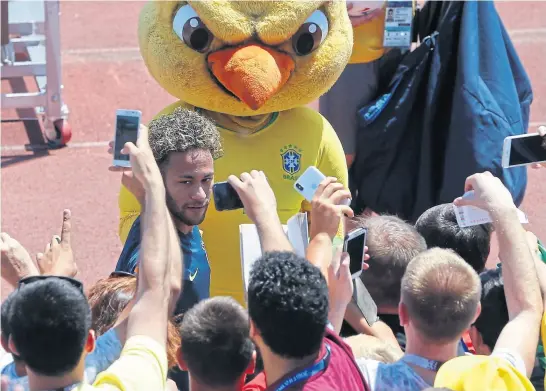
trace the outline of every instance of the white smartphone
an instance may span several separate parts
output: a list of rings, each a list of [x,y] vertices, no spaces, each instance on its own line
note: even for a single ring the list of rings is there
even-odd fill
[[[136,144],[138,138],[140,122],[141,122],[141,111],[135,110],[118,109],[116,112],[116,128],[114,142],[113,165],[121,167],[130,167],[130,160],[129,155],[122,154],[121,152],[126,142],[132,142]]]
[[[343,251],[348,253],[350,258],[350,272],[353,279],[357,278],[361,275],[364,265],[365,248],[367,235],[367,229],[363,228],[357,228],[346,235],[344,240]]]
[[[506,137],[504,141],[502,159],[502,167],[505,168],[521,166],[537,163],[541,163],[546,162],[546,141],[537,133],[531,133],[522,135]]]
[[[307,201],[311,202],[317,189],[320,183],[327,177],[319,171],[316,167],[310,165],[305,171],[298,179],[295,183],[294,186],[297,192],[301,194]]]

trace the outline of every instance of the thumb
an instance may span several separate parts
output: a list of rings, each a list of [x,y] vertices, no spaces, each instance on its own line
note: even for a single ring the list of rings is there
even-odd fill
[[[130,155],[134,155],[138,150],[138,148],[131,142],[126,142],[121,152],[123,154]]]
[[[63,211],[63,219],[61,235],[61,243],[66,245],[70,245],[71,241],[71,212],[68,208]]]

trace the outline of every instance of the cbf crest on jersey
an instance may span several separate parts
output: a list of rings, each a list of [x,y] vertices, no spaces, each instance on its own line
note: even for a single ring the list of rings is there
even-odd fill
[[[302,150],[295,145],[285,145],[280,151],[281,155],[283,171],[287,174],[283,175],[284,179],[296,180],[295,175],[299,172],[301,168]]]

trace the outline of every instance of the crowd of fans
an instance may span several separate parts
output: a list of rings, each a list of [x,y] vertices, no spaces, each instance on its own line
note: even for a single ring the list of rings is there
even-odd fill
[[[77,256],[71,249],[71,211],[64,210],[61,236],[54,236],[35,261],[18,241],[4,232],[0,236],[2,278],[15,288],[1,305],[2,390],[111,390],[274,391],[297,390],[315,391],[422,390],[544,390],[544,352],[539,336],[546,295],[546,268],[538,239],[521,225],[512,197],[500,180],[486,172],[470,176],[460,194],[473,189],[474,196],[429,209],[412,225],[392,215],[352,216],[342,201],[351,194],[333,178],[326,179],[319,187],[312,203],[310,241],[305,258],[296,255],[284,232],[277,211],[276,198],[263,172],[235,173],[228,180],[240,197],[247,217],[256,225],[264,255],[252,266],[246,298],[247,309],[229,297],[201,298],[185,275],[187,259],[196,256],[181,243],[205,215],[210,196],[213,175],[206,174],[195,183],[197,194],[169,193],[164,161],[174,158],[211,170],[213,158],[219,151],[219,138],[205,118],[194,112],[178,110],[161,120],[142,128],[136,145],[128,143],[123,151],[130,156],[131,172],[123,174],[142,204],[142,214],[138,222],[138,245],[126,252],[132,270],[114,272],[86,290],[78,279]],[[359,278],[378,306],[378,321],[368,323],[366,319],[346,315],[348,306],[355,306],[348,255],[332,243],[341,224],[346,232],[360,226],[368,229],[366,260],[369,266]],[[489,211],[493,223],[460,229],[452,205],[471,205]],[[485,270],[493,233],[499,242],[499,263],[496,269]],[[181,205],[191,208],[189,220]],[[210,140],[196,134],[210,135]]]

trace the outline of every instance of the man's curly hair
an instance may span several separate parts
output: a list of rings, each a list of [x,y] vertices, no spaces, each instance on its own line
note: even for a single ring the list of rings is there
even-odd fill
[[[266,345],[276,354],[284,358],[299,359],[319,351],[328,321],[328,289],[326,281],[320,270],[305,259],[291,252],[268,252],[256,261],[251,269],[248,290],[248,308],[249,316],[256,326]]]
[[[195,111],[179,107],[169,114],[162,115],[152,120],[149,125],[149,142],[157,164],[160,165],[167,161],[171,152],[185,152],[193,150],[209,150],[214,160],[220,158],[223,154],[221,143],[220,135],[214,123],[209,119]]]

